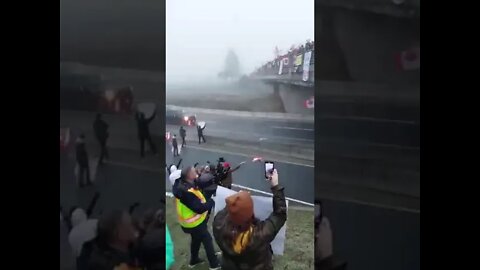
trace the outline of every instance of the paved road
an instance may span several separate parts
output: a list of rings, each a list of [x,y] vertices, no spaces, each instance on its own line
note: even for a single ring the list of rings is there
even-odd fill
[[[280,182],[285,188],[285,196],[312,203],[314,202],[314,168],[288,163],[276,162],[275,165],[278,170],[280,178]],[[263,163],[258,163],[247,162],[239,170],[234,173],[233,177],[234,183],[263,191],[270,192],[269,185],[263,178]],[[197,162],[204,164],[208,161],[216,163],[218,157],[223,157],[234,166],[247,159],[250,161],[254,154],[253,152],[251,157],[247,157],[234,154],[218,153],[204,150],[200,150],[187,147],[181,157],[183,166],[192,165]],[[171,151],[171,147],[166,147],[165,152],[167,164],[177,163],[178,157],[174,161]],[[167,190],[172,190],[166,174]]]
[[[348,270],[413,270],[420,269],[420,214],[379,208],[358,204],[328,200],[324,200],[323,203],[324,214],[330,219],[334,240],[334,252],[343,259],[348,260]]]
[[[356,117],[317,116],[316,123],[309,123],[284,120],[273,120],[202,114],[197,114],[199,121],[204,121],[208,124],[205,133],[214,136],[236,138],[240,140],[248,140],[257,141],[261,139],[273,142],[293,144],[312,144],[317,140],[330,140],[343,141],[356,145],[351,149],[354,153],[356,147],[361,148],[367,146],[377,146],[418,148],[420,143],[420,127],[419,122]],[[174,125],[167,125],[167,130],[178,133],[178,127]],[[192,133],[196,135],[195,129],[191,128],[188,133]]]
[[[165,184],[161,179],[162,172],[142,169],[141,167],[107,164],[97,170],[95,186],[82,189],[76,187],[73,173],[74,169],[74,160],[63,154],[60,161],[60,204],[67,210],[74,205],[79,205],[86,208],[92,197],[95,191],[99,191],[101,195],[95,210],[96,215],[102,211],[121,208],[128,208],[132,203],[137,202],[141,203],[139,210],[149,207],[155,207],[160,205],[160,199],[164,197]],[[130,159],[139,161],[138,153],[134,151],[123,151],[124,155],[128,155]],[[113,156],[113,152],[109,153]]]
[[[315,137],[314,123],[307,123],[283,120],[274,120],[254,118],[237,117],[217,115],[207,114],[197,114],[198,121],[205,121],[207,125],[204,133],[212,136],[233,138],[244,141],[254,141],[265,140],[273,142],[277,142],[287,144],[308,144],[313,145]],[[167,125],[167,130],[174,132],[178,134],[178,130],[179,126],[175,125]],[[193,136],[197,135],[195,128],[188,128],[187,133]]]

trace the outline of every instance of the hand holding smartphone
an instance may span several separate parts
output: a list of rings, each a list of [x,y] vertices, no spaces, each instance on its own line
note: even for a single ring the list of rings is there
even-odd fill
[[[272,175],[275,168],[274,167],[274,162],[272,161],[265,161],[264,164],[265,177],[266,179],[270,179],[271,175]]]
[[[272,187],[277,186],[278,184],[278,175],[277,171],[274,166],[274,163],[271,161],[265,161],[265,169],[264,167],[265,173],[265,177],[270,183]]]

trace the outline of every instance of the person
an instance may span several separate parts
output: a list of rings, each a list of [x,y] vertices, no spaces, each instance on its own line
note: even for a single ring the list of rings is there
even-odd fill
[[[182,160],[181,158],[176,165],[174,164],[169,165],[167,168],[167,169],[169,176],[169,180],[172,186],[176,183],[174,182],[181,177],[181,170],[177,168],[179,168],[180,167]]]
[[[199,177],[197,181],[197,182],[202,183],[207,183],[203,186],[205,186],[202,190],[202,191],[204,195],[207,200],[211,198],[215,193],[217,188],[217,185],[215,181],[215,177],[212,172],[215,168],[211,165],[209,164],[205,166],[204,167],[203,172]]]
[[[257,269],[268,270],[273,270],[271,243],[286,221],[287,217],[287,210],[284,189],[278,182],[278,174],[275,169],[269,177],[273,198],[273,212],[266,220],[261,221],[255,217],[253,207],[253,201],[250,193],[243,191],[237,193],[226,198],[226,207],[216,214],[213,221],[213,232],[215,240],[222,252],[222,269],[237,270]]]
[[[201,141],[202,139],[205,144],[206,142],[205,138],[203,134],[203,130],[205,129],[205,126],[201,127],[200,125],[197,125],[197,132],[198,134],[199,144],[201,144]]]
[[[165,269],[165,230],[164,211],[161,209],[150,209],[145,212],[142,223],[143,233],[139,239],[136,248],[136,252],[141,266],[149,270],[161,270]]]
[[[172,138],[172,142],[173,152],[174,157],[179,156],[178,148],[178,144],[175,133]]]
[[[176,210],[178,215],[178,220],[183,231],[191,236],[190,255],[189,267],[193,267],[204,262],[199,256],[200,245],[203,244],[206,252],[210,267],[210,269],[220,269],[218,259],[215,253],[212,238],[207,228],[207,215],[209,210],[214,206],[214,202],[212,199],[206,200],[203,194],[198,188],[195,182],[197,175],[194,168],[189,166],[182,170],[181,177],[177,179],[172,189],[172,192],[175,197]]]
[[[62,213],[62,210],[60,210],[60,237],[59,241],[60,247],[60,269],[76,269],[75,264],[76,266],[76,256],[75,256],[70,244],[69,245],[68,236],[68,227],[66,223],[64,222],[65,220]]]
[[[176,165],[171,165],[170,169],[169,170],[169,180],[172,186],[174,185],[175,181],[181,177],[181,170],[177,169]]]
[[[182,145],[181,143],[182,149],[185,145],[186,147],[186,131],[183,126],[181,126],[179,132],[180,135],[182,139]]]
[[[166,228],[166,246],[165,250],[166,256],[166,267],[165,267],[167,270],[171,268],[175,260],[174,255],[174,247],[168,227],[167,225]]]
[[[133,225],[131,217],[128,212],[120,210],[115,210],[103,215],[99,220],[97,226],[97,236],[93,242],[92,240],[92,248],[83,248],[82,256],[87,257],[88,259],[86,270],[110,270],[118,268],[130,269],[138,267],[137,259],[134,255],[132,248],[136,238],[136,232]],[[88,255],[84,254],[89,251]]]
[[[99,162],[98,160],[99,165],[103,163],[104,158],[108,159],[110,157],[109,156],[106,145],[107,145],[107,140],[109,135],[108,130],[109,126],[108,125],[102,118],[101,114],[99,113],[98,113],[95,120],[93,124],[93,128],[95,135],[96,138],[99,143],[100,147],[100,153]]]
[[[81,135],[77,138],[76,145],[75,150],[76,148],[76,158],[78,169],[78,179],[79,185],[80,187],[84,187],[86,185],[92,185],[92,183],[90,177],[90,172],[88,154],[86,149],[85,140],[85,135],[83,134],[79,134]],[[84,179],[86,179],[86,183],[84,183]]]
[[[71,248],[77,260],[77,269],[84,269],[82,260],[80,258],[84,244],[96,238],[97,234],[97,227],[98,219],[88,219],[87,213],[81,208],[75,208],[72,212],[70,217],[71,221],[72,228],[68,236],[68,240]]]
[[[235,168],[231,169],[230,164],[231,163],[225,162],[222,163],[224,168],[225,174],[224,178],[221,181],[221,185],[226,188],[230,189],[232,188],[233,178],[233,173],[241,167],[241,165],[236,166]]]
[[[137,112],[136,115],[137,126],[138,130],[138,134],[140,142],[140,152],[142,159],[145,155],[144,151],[145,145],[145,141],[149,142],[151,152],[154,154],[158,153],[157,152],[156,147],[151,137],[149,129],[149,126],[150,122],[155,118],[146,119],[145,114],[142,112]]]

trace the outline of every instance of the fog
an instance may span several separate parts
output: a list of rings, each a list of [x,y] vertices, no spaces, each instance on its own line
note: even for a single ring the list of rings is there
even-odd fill
[[[223,69],[225,58],[229,49],[233,49],[239,57],[241,74],[249,74],[257,67],[273,58],[275,45],[284,53],[293,44],[299,45],[314,37],[314,0],[309,0],[207,0],[166,0],[166,53],[167,85],[201,82],[215,80],[219,72]]]

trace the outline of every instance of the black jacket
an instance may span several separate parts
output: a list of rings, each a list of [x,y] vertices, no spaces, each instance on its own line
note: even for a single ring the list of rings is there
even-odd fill
[[[109,135],[108,132],[108,124],[104,121],[100,119],[96,119],[94,122],[93,127],[95,135],[97,139],[102,140],[107,139]]]
[[[181,129],[180,127],[179,133],[181,137],[186,137],[186,130],[182,127]]]
[[[265,221],[255,220],[252,238],[247,247],[240,255],[234,252],[231,242],[227,241],[224,236],[232,232],[227,225],[226,227],[228,213],[225,208],[216,215],[213,222],[213,231],[214,237],[219,247],[222,251],[222,269],[237,270],[273,270],[272,259],[272,253],[270,244],[286,221],[287,217],[287,212],[285,196],[281,186],[272,187],[273,197],[273,212]]]
[[[124,263],[130,266],[134,267],[138,266],[137,261],[134,255],[133,251],[126,253],[116,250],[103,244],[96,240],[90,242],[87,246],[83,245],[81,257],[86,261],[86,270],[111,270],[115,267],[120,265]]]
[[[347,263],[344,261],[339,260],[335,257],[332,255],[328,257],[321,260],[316,258],[315,261],[315,270],[346,270],[347,268]]]
[[[197,126],[198,137],[199,136],[203,135],[203,129],[206,127],[202,128],[199,126]]]
[[[76,159],[78,163],[82,166],[87,166],[88,164],[88,155],[86,150],[86,146],[84,142],[77,142],[75,147],[76,151]]]
[[[149,127],[150,122],[154,119],[153,118],[149,119],[143,118],[142,119],[138,113],[137,112],[136,117],[138,132],[138,136],[141,138],[145,138],[149,136],[150,136]]]
[[[136,249],[136,253],[142,266],[149,270],[165,270],[165,228],[155,228],[144,235],[139,241]]]
[[[172,141],[172,146],[176,148],[178,145],[177,139],[175,138],[173,138]]]
[[[210,191],[214,191],[217,189],[217,185],[215,182],[215,177],[213,174],[209,173],[204,173],[196,180],[197,186],[201,187],[201,189],[205,191],[205,190]]]

